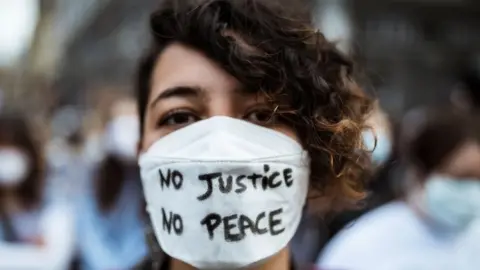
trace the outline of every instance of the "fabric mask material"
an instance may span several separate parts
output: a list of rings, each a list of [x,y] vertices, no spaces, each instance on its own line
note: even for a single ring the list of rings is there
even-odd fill
[[[425,209],[430,216],[439,223],[452,229],[461,230],[468,228],[472,221],[480,217],[480,179],[456,179],[439,175],[435,175],[426,182],[425,189]]]
[[[13,186],[17,185],[24,180],[28,172],[29,167],[28,160],[27,156],[22,152],[18,150],[14,149],[0,149],[0,185],[9,186]]]
[[[240,268],[259,263],[275,254],[288,245],[299,224],[306,199],[309,175],[309,156],[296,141],[279,132],[233,118],[217,116],[193,124],[170,134],[157,141],[141,156],[139,161],[147,206],[156,235],[162,249],[171,256],[201,269],[217,269]]]

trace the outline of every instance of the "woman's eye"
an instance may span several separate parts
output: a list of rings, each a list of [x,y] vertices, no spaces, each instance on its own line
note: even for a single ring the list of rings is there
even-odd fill
[[[159,126],[167,126],[184,125],[188,125],[200,120],[200,118],[194,114],[190,112],[177,112],[168,115],[159,122]]]
[[[275,116],[273,112],[270,110],[264,109],[262,110],[258,110],[251,112],[250,113],[246,115],[245,120],[258,124],[268,124],[272,122],[274,120]]]

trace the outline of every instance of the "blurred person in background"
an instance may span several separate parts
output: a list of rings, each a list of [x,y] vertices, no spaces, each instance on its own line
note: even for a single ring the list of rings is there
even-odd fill
[[[154,236],[166,254],[160,262],[156,253],[139,268],[169,270],[214,269],[250,269],[277,270],[300,269],[290,242],[307,210],[335,211],[353,207],[363,196],[363,181],[359,178],[368,162],[360,164],[359,160],[370,160],[360,137],[372,102],[361,90],[353,78],[353,62],[341,53],[315,29],[308,17],[294,8],[284,8],[273,1],[249,0],[178,1],[168,0],[151,17],[150,25],[154,40],[152,47],[139,68],[137,95],[141,126],[140,165],[143,185]],[[308,193],[313,199],[306,205]]]
[[[82,269],[106,270],[113,269],[129,269],[147,255],[147,248],[144,233],[145,222],[144,207],[144,201],[136,158],[139,131],[138,116],[134,101],[130,99],[122,99],[113,104],[111,111],[111,118],[105,129],[103,140],[105,155],[102,161],[94,171],[91,180],[89,191],[85,199],[80,202],[77,215],[78,221],[78,259]]]
[[[43,152],[33,136],[34,132],[30,128],[24,118],[17,114],[8,112],[0,115],[0,251],[0,269],[67,269],[72,257],[74,246],[74,228],[72,212],[62,203],[53,198],[47,198],[44,187],[45,169]]]
[[[66,202],[71,203],[75,202],[77,198],[85,195],[88,184],[86,180],[91,173],[92,165],[83,155],[84,147],[83,139],[82,114],[78,109],[72,106],[64,106],[59,109],[53,114],[50,125],[51,135],[46,145],[47,167],[47,191],[50,196],[58,198],[64,198]]]
[[[95,166],[102,161],[105,156],[105,152],[103,140],[104,126],[101,116],[97,110],[92,109],[87,112],[85,119],[85,142],[83,150],[83,157],[90,165]]]
[[[450,269],[463,270],[480,268],[480,260],[474,257],[467,261],[465,255],[479,250],[480,234],[474,235],[469,234],[480,214],[480,137],[478,116],[472,117],[443,108],[438,110],[432,109],[415,114],[420,119],[416,127],[410,126],[413,130],[402,134],[401,145],[401,156],[406,165],[406,178],[404,182],[406,190],[404,199],[390,203],[375,210],[362,217],[349,228],[341,232],[337,236],[326,248],[318,263],[322,267],[333,269],[353,269],[360,270],[383,269],[430,269],[445,270]],[[465,239],[476,237],[477,246],[465,244]]]

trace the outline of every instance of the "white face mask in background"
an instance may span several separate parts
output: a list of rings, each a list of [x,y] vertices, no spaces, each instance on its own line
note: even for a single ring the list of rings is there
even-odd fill
[[[125,160],[133,160],[136,158],[137,150],[137,146],[139,139],[139,121],[136,115],[129,116],[120,116],[112,120],[107,126],[105,140],[106,148],[106,152],[113,155]]]
[[[18,150],[14,149],[0,148],[0,185],[7,186],[15,186],[19,184],[24,180],[27,175],[29,167],[28,157],[22,152]]]
[[[439,175],[433,175],[425,184],[424,204],[424,209],[430,217],[439,223],[450,228],[460,230],[468,228],[472,221],[480,217],[480,179],[457,179]]]
[[[86,160],[90,162],[95,163],[101,162],[101,161],[105,156],[105,149],[101,147],[104,143],[104,142],[101,135],[93,134],[90,135],[86,137],[84,148],[84,156]]]
[[[364,131],[362,134],[363,141],[368,150],[371,151],[373,150],[372,155],[372,159],[376,164],[380,164],[384,163],[388,159],[391,152],[392,148],[391,142],[388,136],[383,132],[378,132],[375,139],[375,134],[371,131]]]
[[[241,268],[262,262],[286,247],[296,231],[300,221],[307,194],[310,173],[308,155],[299,143],[279,132],[243,121],[227,117],[217,116],[196,123],[169,134],[156,142],[141,156],[139,161],[148,210],[156,236],[163,250],[172,257],[201,269],[218,269]]]

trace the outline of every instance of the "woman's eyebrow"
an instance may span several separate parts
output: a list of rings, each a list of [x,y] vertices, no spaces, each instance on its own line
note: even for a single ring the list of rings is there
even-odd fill
[[[163,91],[157,96],[154,99],[150,104],[151,108],[155,107],[157,103],[163,100],[175,97],[198,97],[203,95],[204,91],[203,89],[199,87],[185,86],[178,86],[174,87],[168,88]]]

